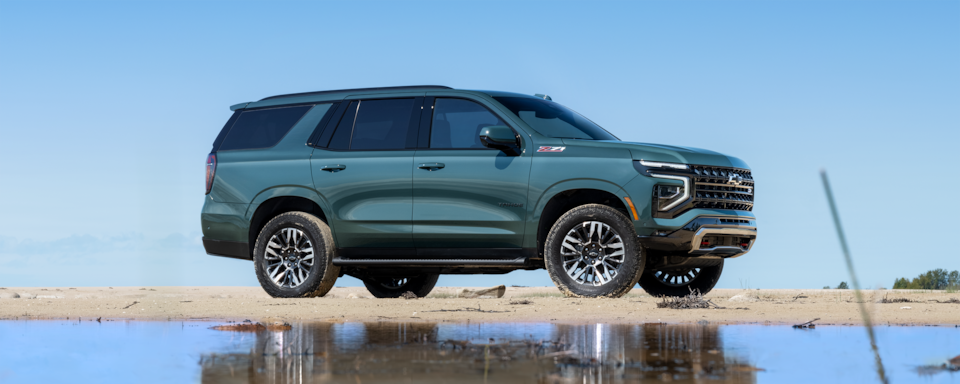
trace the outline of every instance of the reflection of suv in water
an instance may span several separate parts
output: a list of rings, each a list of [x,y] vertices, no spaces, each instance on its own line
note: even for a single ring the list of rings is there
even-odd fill
[[[588,119],[542,95],[530,96],[504,92],[458,90],[439,86],[416,86],[315,92],[276,96],[232,106],[234,113],[215,140],[207,164],[207,194],[201,216],[205,250],[210,254],[252,260],[262,288],[275,297],[323,296],[343,274],[360,278],[375,297],[397,297],[410,290],[420,297],[430,293],[440,274],[500,274],[516,270],[545,268],[560,290],[570,297],[620,297],[638,283],[651,295],[681,296],[695,289],[705,294],[717,283],[725,259],[748,253],[756,238],[751,171],[742,160],[702,149],[623,142]]]

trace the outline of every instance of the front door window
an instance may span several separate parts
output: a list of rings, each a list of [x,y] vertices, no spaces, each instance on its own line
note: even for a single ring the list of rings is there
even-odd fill
[[[485,127],[497,125],[506,125],[501,119],[482,106],[474,102],[462,99],[440,98],[435,101],[430,140],[430,149],[452,149],[485,148],[479,140],[480,131]]]

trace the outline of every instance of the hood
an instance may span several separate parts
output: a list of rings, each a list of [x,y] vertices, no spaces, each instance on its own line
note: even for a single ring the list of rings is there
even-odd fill
[[[748,165],[739,158],[704,149],[657,144],[626,142],[622,141],[590,140],[563,139],[564,144],[570,146],[578,146],[625,149],[629,150],[634,160],[644,160],[701,165],[740,168],[749,169]]]

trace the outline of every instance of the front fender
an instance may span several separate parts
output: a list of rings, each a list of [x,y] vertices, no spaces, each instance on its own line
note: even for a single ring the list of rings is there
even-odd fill
[[[629,195],[617,184],[608,180],[587,178],[560,181],[548,187],[541,193],[534,196],[529,196],[528,199],[530,209],[527,214],[528,220],[525,227],[524,248],[536,248],[539,223],[544,209],[550,200],[558,194],[566,191],[590,189],[604,191],[612,194],[618,197],[625,206],[629,206],[622,198]]]

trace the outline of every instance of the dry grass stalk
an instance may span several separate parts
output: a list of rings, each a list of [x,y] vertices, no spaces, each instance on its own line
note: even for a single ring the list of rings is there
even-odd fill
[[[685,309],[704,309],[713,307],[714,308],[724,308],[715,304],[709,300],[704,299],[702,294],[697,290],[691,290],[687,296],[681,297],[661,297],[661,301],[657,304],[657,308]]]
[[[881,383],[885,384],[889,384],[878,348],[870,316],[864,304],[864,300],[860,290],[858,281],[842,227],[827,175],[825,170],[821,170],[821,176],[827,197],[830,209],[840,242],[841,248],[852,283],[856,300],[868,335],[875,360],[878,377]]]
[[[881,299],[880,303],[913,303],[918,302],[918,301],[906,298],[898,298],[888,299],[885,297]]]

